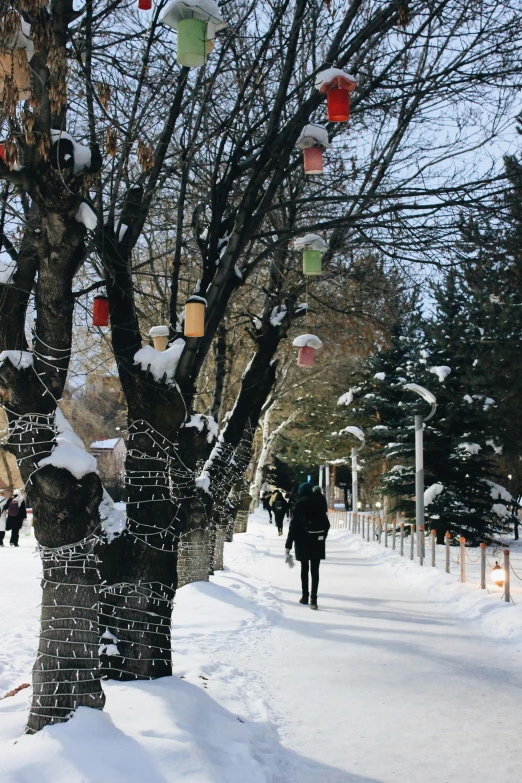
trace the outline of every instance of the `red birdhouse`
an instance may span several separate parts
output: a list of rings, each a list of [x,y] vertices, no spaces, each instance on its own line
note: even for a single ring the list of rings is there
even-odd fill
[[[138,6],[139,10],[151,10],[152,6],[152,0],[138,0]]]
[[[0,157],[5,163],[5,145],[2,143],[0,143]]]
[[[98,295],[94,297],[93,310],[93,326],[106,327],[109,325],[109,301],[107,297],[103,295]]]
[[[315,355],[316,351],[314,347],[306,346],[300,348],[298,354],[298,358],[297,365],[303,367],[309,367],[313,365],[315,361]]]
[[[356,89],[357,83],[353,77],[339,69],[335,68],[330,68],[318,74],[316,81],[316,86],[319,91],[327,94],[327,108],[329,121],[334,122],[344,122],[348,120],[350,115],[350,93]]]

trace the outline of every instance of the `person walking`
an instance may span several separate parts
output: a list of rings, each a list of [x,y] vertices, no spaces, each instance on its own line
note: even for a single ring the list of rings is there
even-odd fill
[[[272,492],[265,492],[262,497],[262,506],[264,510],[268,511],[270,524],[272,524],[272,513],[271,502]]]
[[[299,496],[292,513],[285,549],[286,553],[286,562],[292,566],[291,548],[295,544],[295,558],[301,562],[301,572],[302,596],[299,602],[305,605],[309,604],[311,609],[317,610],[317,595],[319,583],[319,571],[320,561],[325,559],[325,543],[330,525],[325,507],[324,496],[314,493],[311,484],[305,483],[299,486]],[[311,577],[311,591],[309,594],[309,572]]]
[[[10,498],[5,496],[3,493],[0,493],[0,546],[3,547],[6,528],[7,518],[7,507],[9,503]]]
[[[281,491],[277,490],[272,499],[272,508],[276,525],[280,536],[283,534],[283,524],[285,516],[288,514],[289,509],[288,504]]]
[[[27,518],[26,505],[21,490],[17,489],[10,500],[7,507],[7,516],[6,529],[11,530],[10,545],[15,547],[19,547],[19,534],[26,516]]]

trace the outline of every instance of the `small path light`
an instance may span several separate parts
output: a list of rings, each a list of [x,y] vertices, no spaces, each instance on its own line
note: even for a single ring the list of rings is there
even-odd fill
[[[499,565],[498,561],[495,561],[495,565],[492,569],[491,576],[493,582],[499,587],[503,587],[505,580],[505,573],[504,569]]]

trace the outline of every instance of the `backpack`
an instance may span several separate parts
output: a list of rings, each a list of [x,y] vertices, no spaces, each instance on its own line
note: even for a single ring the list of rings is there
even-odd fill
[[[13,516],[17,516],[19,512],[19,504],[15,500],[11,500],[9,503],[8,510],[8,516],[13,517]]]

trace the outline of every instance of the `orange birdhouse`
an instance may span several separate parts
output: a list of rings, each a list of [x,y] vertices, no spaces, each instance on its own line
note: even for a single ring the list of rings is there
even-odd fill
[[[200,337],[204,336],[205,330],[205,318],[206,300],[202,297],[194,295],[187,300],[185,307],[185,312],[184,335],[187,337]]]

